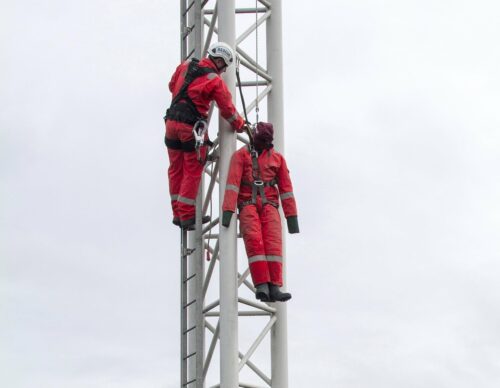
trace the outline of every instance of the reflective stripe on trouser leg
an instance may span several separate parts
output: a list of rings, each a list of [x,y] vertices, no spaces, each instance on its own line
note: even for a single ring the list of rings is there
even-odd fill
[[[181,221],[189,220],[195,217],[195,202],[204,166],[197,160],[197,154],[194,150],[193,152],[183,152],[183,177],[179,192],[179,197],[177,203],[177,208]],[[203,147],[202,152],[202,158],[206,152],[206,147]]]
[[[254,285],[256,285],[269,282],[271,279],[264,249],[264,245],[262,237],[262,232],[260,219],[255,205],[249,205],[244,207],[240,213],[240,227],[242,234],[247,255],[249,259],[249,266],[251,275]]]
[[[174,219],[179,217],[177,206],[177,199],[179,191],[181,186],[183,174],[183,152],[179,150],[168,149],[169,162],[170,162],[168,170],[169,189],[170,193],[172,207]]]
[[[264,247],[266,254],[270,276],[270,281],[274,284],[282,286],[283,282],[282,269],[282,229],[281,220],[278,209],[270,205],[266,205],[261,208],[260,217],[262,228],[262,232]]]

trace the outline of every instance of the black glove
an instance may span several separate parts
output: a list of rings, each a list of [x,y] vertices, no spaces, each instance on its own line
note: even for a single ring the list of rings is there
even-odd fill
[[[288,231],[290,234],[299,233],[298,217],[296,216],[291,216],[287,217],[287,223]]]
[[[223,211],[222,220],[221,222],[222,226],[227,227],[230,225],[231,220],[233,213],[232,211]]]

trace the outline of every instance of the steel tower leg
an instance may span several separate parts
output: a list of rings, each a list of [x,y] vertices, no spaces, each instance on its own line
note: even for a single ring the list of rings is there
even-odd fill
[[[204,184],[203,174],[196,200],[196,229],[190,235],[194,250],[192,257],[193,274],[197,274],[193,280],[193,285],[194,297],[196,301],[193,311],[193,321],[196,328],[194,343],[192,347],[196,354],[192,364],[193,374],[196,381],[193,387],[200,388],[204,388],[203,374],[203,370],[205,346],[205,322],[203,312],[204,297],[203,299],[204,265],[204,249],[202,229],[202,211]],[[201,1],[195,1],[192,12],[192,21],[191,25],[194,25],[193,38],[192,46],[194,51],[193,56],[197,58],[201,58],[202,52],[203,30]]]
[[[187,240],[187,232],[181,230],[180,237],[181,241],[180,256],[181,261],[180,265],[181,269],[180,286],[180,311],[181,315],[180,330],[180,336],[181,340],[180,347],[181,351],[180,364],[181,369],[180,374],[180,383],[182,388],[188,380],[187,369],[187,359],[186,357],[188,353],[187,344],[188,323],[186,306],[187,304],[187,284],[186,280],[187,276],[187,258],[185,245]]]
[[[202,178],[196,201],[196,229],[192,232],[181,232],[184,250],[182,265],[182,278],[181,299],[183,303],[181,307],[181,388],[188,387],[203,388],[204,337],[205,325],[203,313],[203,300],[202,293],[204,277],[203,242],[201,227],[201,218],[203,183]],[[181,0],[181,62],[190,57],[200,58],[203,32],[201,1],[197,0],[193,2]]]

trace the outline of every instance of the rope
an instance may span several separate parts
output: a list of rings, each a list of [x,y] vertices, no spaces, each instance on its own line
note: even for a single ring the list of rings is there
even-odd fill
[[[246,106],[242,89],[239,71],[239,58],[237,58],[236,65],[236,75],[240,96],[242,102],[246,125],[251,123],[248,120],[247,112],[246,110]],[[253,137],[249,130],[247,128],[247,132],[249,139],[249,143],[252,150],[253,148]]]
[[[238,84],[240,95],[240,96],[242,103],[244,115],[246,123],[249,123],[246,108],[246,106],[242,89],[240,76],[239,69],[240,62],[239,57],[237,57],[236,62],[236,76]]]

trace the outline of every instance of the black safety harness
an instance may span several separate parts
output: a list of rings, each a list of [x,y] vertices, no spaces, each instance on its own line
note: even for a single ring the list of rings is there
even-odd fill
[[[209,140],[199,141],[199,138],[203,138],[205,132],[208,126],[206,121],[206,117],[200,114],[191,98],[189,96],[187,91],[190,84],[196,79],[204,75],[217,72],[213,69],[199,66],[199,59],[193,58],[190,62],[185,76],[183,85],[177,94],[173,99],[170,106],[167,110],[163,120],[171,120],[193,125],[194,131],[196,131],[194,138],[186,143],[176,139],[169,139],[165,136],[165,145],[169,148],[188,152],[197,151],[201,163],[200,152],[200,146],[205,145],[211,146],[214,144]]]
[[[251,156],[252,164],[252,173],[253,181],[242,181],[242,185],[252,187],[252,197],[251,199],[238,204],[238,208],[240,213],[244,206],[251,205],[255,205],[257,202],[257,195],[260,195],[261,199],[261,203],[263,206],[267,204],[271,205],[277,208],[280,206],[276,203],[268,199],[265,194],[265,187],[270,187],[275,186],[277,183],[276,177],[269,181],[263,181],[261,178],[260,170],[258,162],[258,153],[253,146],[252,143],[248,148]]]

